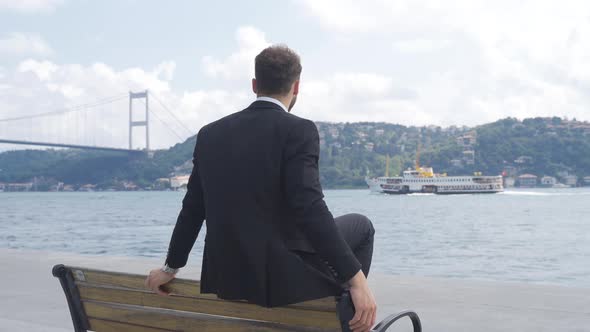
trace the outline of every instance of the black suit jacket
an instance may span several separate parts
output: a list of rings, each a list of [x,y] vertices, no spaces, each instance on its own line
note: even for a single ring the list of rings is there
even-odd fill
[[[214,293],[224,299],[242,299],[267,307],[283,305],[333,295],[339,295],[342,291],[341,285],[359,271],[361,266],[336,228],[333,218],[324,201],[318,173],[319,139],[317,128],[312,121],[295,116],[272,102],[256,101],[247,108],[206,125],[199,131],[193,157],[194,166],[189,181],[186,195],[171,238],[166,262],[172,267],[184,267],[204,220],[207,224],[201,279],[201,292]],[[336,278],[307,264],[296,254],[296,250],[317,253],[318,257],[330,264],[336,273]]]

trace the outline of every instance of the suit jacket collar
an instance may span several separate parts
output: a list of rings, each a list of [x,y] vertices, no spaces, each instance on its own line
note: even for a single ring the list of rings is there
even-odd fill
[[[286,112],[282,107],[274,103],[268,101],[258,100],[250,104],[249,109],[273,109],[278,110],[282,112]]]

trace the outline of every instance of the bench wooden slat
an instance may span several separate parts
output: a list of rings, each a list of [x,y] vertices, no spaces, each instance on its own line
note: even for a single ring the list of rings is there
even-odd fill
[[[214,315],[218,315],[271,322],[288,325],[310,326],[328,329],[339,329],[339,322],[335,312],[304,310],[286,307],[266,308],[242,302],[226,301],[222,300],[180,296],[161,296],[145,290],[134,290],[104,286],[99,286],[83,283],[78,283],[79,292],[83,302],[88,300],[150,307],[155,308],[161,308]]]
[[[93,318],[89,318],[89,324],[93,331],[110,332],[173,332],[173,330],[155,328],[138,325],[135,325],[112,321]]]
[[[121,287],[144,291],[146,291],[144,283],[146,276],[144,275],[120,273],[82,268],[74,267],[70,267],[77,283],[85,282],[84,283],[108,286]],[[176,278],[164,287],[166,289],[177,295],[207,299],[217,299],[217,296],[213,294],[200,294],[200,282],[193,280]],[[336,303],[333,297],[326,298],[289,305],[284,307],[313,310],[321,310],[331,312],[336,312]]]
[[[328,331],[332,332],[341,331],[336,312],[336,301],[333,297],[276,308],[265,308],[242,301],[232,301],[222,300],[211,294],[200,294],[198,281],[183,279],[176,279],[168,285],[173,294],[169,296],[160,296],[144,287],[144,275],[121,273],[74,267],[57,264],[52,269],[52,273],[59,281],[67,301],[75,332],[97,331],[102,332],[158,332],[203,331],[225,332],[236,331],[256,331],[271,332],[302,331],[311,332]],[[405,316],[410,318],[414,332],[421,332],[421,321],[414,311],[406,311],[396,315],[390,315],[376,326],[374,331],[385,331],[395,322]]]
[[[236,331],[240,332],[251,331],[271,332],[276,331],[284,332],[291,331],[327,331],[323,329],[314,328],[306,329],[299,327],[282,326],[277,324],[261,322],[250,320],[244,320],[200,314],[196,314],[173,312],[168,312],[135,306],[125,305],[119,305],[107,303],[90,301],[84,303],[85,310],[90,319],[90,325],[92,330],[96,329],[102,331],[111,331],[111,329],[103,330],[99,329],[108,324],[103,321],[108,319],[117,328],[130,324],[135,328],[138,326],[145,326],[144,330],[139,329],[136,331],[152,331],[147,329],[148,326],[155,329],[153,331],[176,331],[199,332],[204,331],[227,332]],[[113,329],[112,331],[134,331],[130,329]],[[99,326],[93,325],[93,321],[97,320],[103,325]]]
[[[101,285],[122,287],[132,289],[141,290],[145,290],[144,282],[147,276],[143,275],[116,273],[106,271],[94,270],[71,267],[74,278],[77,282],[83,282]],[[165,288],[179,295],[209,298],[216,298],[215,294],[200,294],[200,282],[192,280],[176,278],[168,284],[167,284]]]

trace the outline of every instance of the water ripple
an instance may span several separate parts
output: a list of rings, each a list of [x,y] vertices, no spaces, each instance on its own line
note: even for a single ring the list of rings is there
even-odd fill
[[[372,220],[376,228],[374,258],[372,270],[381,273],[544,283],[586,287],[590,287],[590,209],[588,203],[589,189],[536,190],[510,191],[496,195],[454,195],[448,196],[426,195],[395,196],[371,194],[364,190],[325,191],[327,204],[335,216],[353,212],[365,214]],[[175,192],[112,193],[0,193],[0,247],[66,251],[85,254],[118,255],[164,258],[183,195]],[[190,257],[189,264],[200,264],[204,237],[201,233]]]

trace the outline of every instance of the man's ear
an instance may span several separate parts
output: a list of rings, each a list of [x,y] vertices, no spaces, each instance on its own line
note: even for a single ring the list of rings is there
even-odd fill
[[[293,89],[293,95],[298,95],[299,91],[299,85],[300,81],[298,80],[296,81],[295,81]]]
[[[255,78],[253,78],[252,81],[252,90],[255,94],[259,94],[258,93],[257,83]]]

